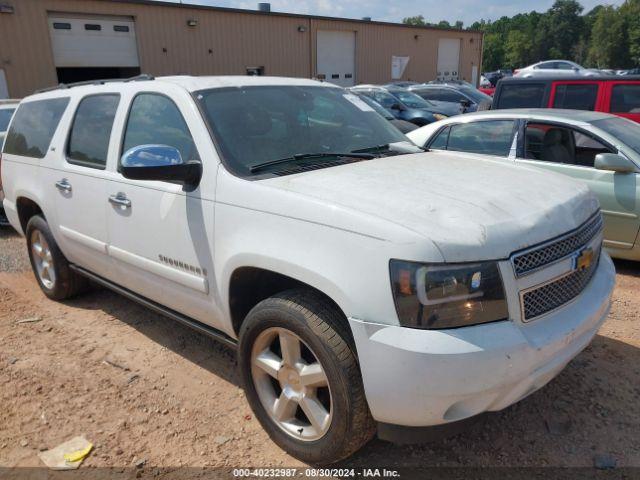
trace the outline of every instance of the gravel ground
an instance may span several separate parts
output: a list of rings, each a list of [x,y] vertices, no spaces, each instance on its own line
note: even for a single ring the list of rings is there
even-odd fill
[[[301,466],[300,462],[287,455],[271,442],[254,418],[239,387],[234,352],[110,292],[99,289],[71,302],[57,303],[47,300],[40,292],[29,268],[23,239],[6,231],[0,231],[0,467],[39,466],[37,453],[83,433],[96,445],[83,467],[125,467],[137,464],[158,467],[198,466],[239,467]],[[591,345],[554,381],[518,404],[487,417],[457,437],[424,445],[402,446],[375,440],[342,465],[352,467],[504,466],[592,466],[614,461],[618,467],[640,467],[640,330],[638,323],[640,308],[640,265],[617,261],[618,281],[611,315]],[[16,323],[25,318],[41,319],[33,323]]]

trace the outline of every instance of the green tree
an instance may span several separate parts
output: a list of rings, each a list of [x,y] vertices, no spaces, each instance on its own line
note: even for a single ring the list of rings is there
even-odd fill
[[[627,56],[628,52],[626,37],[624,17],[617,9],[611,6],[605,6],[597,12],[591,33],[591,45],[589,49],[588,63],[599,68],[618,68],[628,64]]]
[[[532,41],[531,37],[524,32],[519,30],[513,30],[509,32],[505,46],[505,54],[504,59],[510,67],[515,68],[529,64],[531,60]]]
[[[566,59],[571,58],[571,48],[578,43],[584,26],[583,19],[581,16],[583,9],[582,5],[575,0],[556,0],[552,7],[547,11],[548,21],[548,34],[552,40],[552,44],[549,50],[549,55],[560,57]]]
[[[640,0],[626,0],[620,8],[620,12],[624,19],[627,38],[627,57],[629,61],[629,66],[640,66]]]
[[[427,24],[423,15],[416,15],[418,16],[408,17],[404,18],[402,21],[403,24],[418,26],[426,26]]]

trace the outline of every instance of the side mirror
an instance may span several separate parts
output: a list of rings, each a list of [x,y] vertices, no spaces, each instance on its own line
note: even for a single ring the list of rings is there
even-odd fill
[[[174,182],[185,185],[194,186],[198,185],[202,176],[202,164],[198,161],[184,162],[179,151],[173,147],[165,145],[141,145],[130,149],[123,154],[120,164],[120,171],[125,178],[136,180],[149,180]]]
[[[471,101],[468,99],[464,99],[460,100],[460,103],[465,109],[470,107],[471,105]]]
[[[399,103],[395,103],[389,107],[393,110],[402,111],[404,110],[403,106]]]
[[[635,164],[626,158],[618,154],[607,153],[596,154],[594,165],[597,170],[613,171],[619,173],[628,173],[635,172],[636,168]]]

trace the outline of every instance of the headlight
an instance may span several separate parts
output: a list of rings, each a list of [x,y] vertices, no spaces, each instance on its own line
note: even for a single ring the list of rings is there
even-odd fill
[[[436,120],[442,120],[448,118],[448,116],[443,114],[438,113],[434,113],[433,115]]]
[[[396,308],[401,326],[425,329],[439,329],[460,327],[508,319],[508,310],[502,280],[496,262],[468,264],[431,265],[395,260],[390,261],[391,284]]]

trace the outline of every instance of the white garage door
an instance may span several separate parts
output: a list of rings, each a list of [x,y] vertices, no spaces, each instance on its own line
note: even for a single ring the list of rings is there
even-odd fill
[[[351,31],[337,31],[319,30],[317,33],[317,73],[319,78],[323,78],[328,82],[345,87],[351,86],[355,85],[355,32]]]
[[[448,39],[444,38],[439,40],[437,66],[437,80],[452,80],[459,79],[459,66],[460,44],[460,39]]]
[[[55,67],[138,67],[139,63],[134,22],[131,17],[103,17],[91,16],[83,17],[55,16],[51,15],[49,19],[49,26],[53,49]]]

